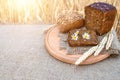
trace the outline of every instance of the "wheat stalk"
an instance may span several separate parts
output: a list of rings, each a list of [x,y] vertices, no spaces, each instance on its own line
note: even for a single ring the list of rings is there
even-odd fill
[[[120,14],[120,0],[0,0],[0,22],[3,23],[11,23],[15,24],[18,23],[32,23],[34,22],[38,23],[42,21],[42,22],[49,23],[56,23],[58,14],[62,11],[64,10],[68,10],[68,11],[70,10],[82,12],[84,11],[84,7],[92,3],[100,1],[109,3],[115,6],[116,6],[119,16]],[[119,18],[118,16],[117,21]],[[22,2],[22,6],[21,4]]]

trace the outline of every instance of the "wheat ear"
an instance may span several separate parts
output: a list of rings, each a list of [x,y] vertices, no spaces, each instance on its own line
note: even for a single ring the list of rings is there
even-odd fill
[[[99,45],[96,51],[95,50],[94,56],[100,55],[99,54],[103,49],[106,43],[108,38],[108,33],[102,40]]]
[[[108,37],[108,40],[106,44],[106,49],[107,51],[110,47],[113,41],[114,36],[113,36],[112,32],[111,32]]]
[[[95,46],[91,48],[80,57],[79,58],[78,60],[77,58],[77,62],[76,60],[75,65],[78,65],[85,60],[86,60],[86,58],[93,54],[96,50],[98,46]]]

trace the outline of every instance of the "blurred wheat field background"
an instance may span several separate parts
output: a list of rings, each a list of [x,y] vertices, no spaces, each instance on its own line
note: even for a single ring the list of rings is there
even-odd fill
[[[95,2],[106,2],[115,6],[116,6],[118,13],[116,21],[117,21],[115,25],[120,24],[120,16],[119,18],[120,14],[120,0],[0,0],[0,23],[3,24],[37,24],[44,23],[48,24],[52,23],[56,23],[56,20],[59,15],[60,12],[66,10],[77,11],[84,14],[83,11],[84,13],[84,8],[85,6]]]

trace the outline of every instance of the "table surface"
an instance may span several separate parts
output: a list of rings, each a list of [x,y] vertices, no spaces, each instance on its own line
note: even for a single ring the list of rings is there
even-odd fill
[[[45,47],[44,40],[45,34],[44,36],[44,31],[53,26],[51,25],[0,25],[0,80],[120,80],[120,54],[119,56],[113,55],[106,59],[98,63],[90,65],[82,66],[77,66],[64,63],[57,60],[50,55],[48,53]]]

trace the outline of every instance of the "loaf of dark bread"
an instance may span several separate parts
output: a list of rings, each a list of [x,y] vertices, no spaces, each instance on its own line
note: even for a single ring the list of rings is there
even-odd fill
[[[72,47],[86,46],[91,46],[99,44],[98,43],[98,39],[95,31],[91,30],[87,30],[77,29],[73,29],[75,30],[71,30],[68,35],[68,44]]]
[[[82,27],[83,25],[84,27],[84,22],[85,22],[83,18],[82,19],[82,15],[76,12],[69,12],[69,11],[65,13],[60,15],[57,21],[57,25],[59,28],[60,32],[64,33],[68,32],[73,29],[77,29]]]
[[[114,21],[117,11],[115,7],[109,4],[101,2],[98,2],[94,3],[90,5],[85,7],[85,21],[87,29],[91,29],[96,31],[98,33],[96,34],[102,35],[106,33],[111,30],[111,29],[113,25]]]

